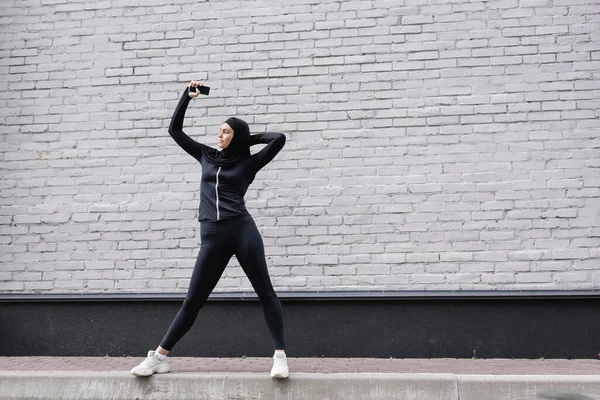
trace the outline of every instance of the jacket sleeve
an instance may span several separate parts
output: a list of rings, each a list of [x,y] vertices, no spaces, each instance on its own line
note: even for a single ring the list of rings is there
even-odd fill
[[[252,156],[253,161],[257,172],[261,169],[273,159],[284,146],[286,139],[285,135],[281,133],[270,132],[251,136],[251,145],[260,144],[268,144],[257,153]]]
[[[168,132],[180,147],[193,157],[200,161],[203,153],[202,149],[206,146],[198,142],[197,142],[184,133],[182,129],[184,116],[188,105],[191,99],[188,95],[186,88],[179,101],[171,120]]]

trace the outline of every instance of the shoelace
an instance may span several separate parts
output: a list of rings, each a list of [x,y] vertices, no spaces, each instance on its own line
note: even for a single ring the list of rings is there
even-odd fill
[[[275,362],[274,360],[276,366],[284,366],[285,364],[285,358],[274,358]]]
[[[147,357],[145,361],[147,365],[148,364],[151,364],[160,363],[161,361],[158,357],[152,356],[154,357]]]

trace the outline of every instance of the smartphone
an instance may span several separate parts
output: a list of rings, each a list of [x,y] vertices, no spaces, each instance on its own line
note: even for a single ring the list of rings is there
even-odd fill
[[[188,89],[189,92],[197,92],[197,89],[199,88],[200,90],[200,94],[207,95],[209,95],[210,91],[210,87],[206,86],[200,86],[200,87],[192,88],[194,87],[189,86]]]

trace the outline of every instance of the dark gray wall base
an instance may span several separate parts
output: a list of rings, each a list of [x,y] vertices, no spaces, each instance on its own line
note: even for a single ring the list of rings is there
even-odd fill
[[[284,310],[288,356],[293,357],[314,357],[472,358],[474,354],[479,358],[598,358],[600,347],[597,338],[600,331],[600,296],[594,291],[562,293],[496,293],[495,297],[488,293],[429,293],[425,296],[393,294],[336,294],[280,294]],[[116,295],[62,296],[6,295],[0,296],[0,356],[141,356],[157,346],[181,305],[183,294],[129,296]],[[213,295],[200,312],[194,326],[173,350],[173,356],[222,357],[255,356],[271,356],[272,345],[260,303],[250,294]]]

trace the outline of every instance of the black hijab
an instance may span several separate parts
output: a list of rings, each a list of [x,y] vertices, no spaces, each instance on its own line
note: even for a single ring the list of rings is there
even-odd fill
[[[235,117],[231,117],[225,121],[233,130],[233,137],[228,147],[220,151],[216,149],[207,146],[203,146],[205,154],[204,154],[211,163],[220,166],[224,166],[231,165],[245,158],[250,156],[250,133],[248,125],[245,121]]]

